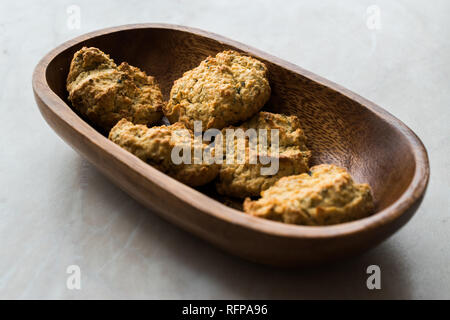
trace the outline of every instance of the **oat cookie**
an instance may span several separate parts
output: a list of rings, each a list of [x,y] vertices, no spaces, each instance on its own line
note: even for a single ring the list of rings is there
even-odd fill
[[[228,125],[232,125],[249,118],[262,108],[269,98],[271,92],[267,76],[267,68],[263,63],[251,57],[241,55],[233,51],[219,52],[215,57],[209,57],[200,63],[198,67],[186,72],[180,79],[176,80],[171,90],[169,103],[163,108],[164,113],[171,123],[180,121],[186,124],[190,129],[194,129],[194,120],[202,121],[203,131],[212,128],[221,129]]]
[[[101,129],[107,132],[121,119],[125,118],[134,123],[152,125],[158,122],[163,116],[162,110],[163,98],[159,87],[153,77],[146,75],[143,71],[124,62],[118,66],[114,62],[109,56],[98,49],[93,47],[84,47],[74,54],[67,80],[67,89],[69,93],[69,99],[75,109]]]
[[[112,129],[109,135],[109,139],[157,169],[190,186],[199,186],[207,183],[213,180],[218,174],[218,167],[215,163],[209,164],[194,164],[194,155],[192,155],[192,164],[175,164],[172,160],[171,154],[174,147],[182,145],[187,142],[183,140],[181,135],[176,134],[182,130],[188,130],[191,149],[192,154],[194,145],[192,133],[181,123],[177,123],[167,126],[157,126],[150,128],[144,125],[136,125],[122,118]],[[201,147],[202,151],[208,146],[202,143]]]
[[[269,188],[281,177],[307,172],[309,168],[308,164],[311,153],[306,146],[306,138],[300,126],[299,119],[295,116],[289,116],[267,112],[260,112],[239,127],[230,127],[234,129],[239,128],[245,130],[252,128],[258,132],[258,129],[267,129],[268,151],[268,155],[277,158],[279,168],[275,175],[264,175],[260,172],[262,167],[270,167],[270,163],[264,165],[258,160],[257,164],[249,162],[250,152],[247,144],[245,147],[245,164],[222,164],[220,170],[218,182],[216,184],[216,189],[220,194],[234,197],[243,198],[250,196],[259,196],[260,192]],[[279,155],[272,155],[270,151],[271,139],[271,130],[279,130]],[[236,138],[234,141],[235,160],[239,146]],[[224,138],[226,129],[222,130]],[[227,142],[223,142],[224,147]],[[258,156],[262,154],[259,151]]]
[[[365,217],[371,214],[374,208],[374,204],[369,185],[355,183],[346,169],[331,164],[322,164],[311,168],[311,175],[304,174],[280,178],[271,188],[262,192],[260,199],[253,201],[248,198],[244,201],[244,211],[251,215],[291,224],[310,225],[330,225],[354,220]]]

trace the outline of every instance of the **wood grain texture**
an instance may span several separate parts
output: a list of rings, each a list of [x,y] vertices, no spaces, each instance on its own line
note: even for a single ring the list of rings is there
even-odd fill
[[[279,266],[296,266],[317,264],[350,256],[371,248],[395,232],[411,218],[423,198],[429,180],[429,165],[426,150],[416,135],[400,121],[373,103],[331,82],[294,65],[250,47],[204,31],[180,26],[160,24],[140,24],[109,28],[84,35],[61,45],[46,55],[37,65],[33,75],[33,90],[41,113],[50,126],[68,143],[115,183],[141,203],[182,228],[229,252],[252,261]],[[297,115],[301,121],[313,154],[312,164],[332,163],[346,167],[358,182],[367,182],[372,186],[378,212],[367,218],[334,226],[314,227],[287,225],[249,216],[231,207],[240,207],[229,203],[227,199],[217,199],[230,205],[226,205],[201,192],[211,188],[195,190],[163,174],[113,143],[82,119],[69,107],[65,83],[72,55],[83,46],[94,46],[109,54],[118,63],[125,61],[144,70],[158,80],[166,100],[174,81],[206,57],[226,49],[233,49],[264,61],[268,67],[272,96],[264,109],[274,112]]]

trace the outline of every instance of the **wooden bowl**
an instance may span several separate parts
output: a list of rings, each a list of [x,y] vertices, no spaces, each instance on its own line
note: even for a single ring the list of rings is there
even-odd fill
[[[408,221],[417,209],[424,195],[429,177],[429,165],[426,150],[417,136],[403,123],[381,108],[352,92],[292,64],[255,49],[220,36],[192,28],[161,24],[140,24],[109,28],[84,35],[60,45],[45,56],[36,67],[33,76],[33,88],[36,101],[45,120],[63,139],[121,188],[144,205],[180,227],[231,253],[252,261],[279,266],[293,266],[317,264],[353,255],[374,246],[392,234]],[[296,115],[300,118],[313,154],[312,164],[333,163],[347,168],[358,182],[367,182],[372,186],[377,208],[375,215],[356,221],[332,226],[316,227],[289,225],[249,216],[220,202],[232,204],[229,199],[213,198],[199,191],[212,188],[193,189],[160,172],[110,141],[75,113],[68,102],[65,85],[70,62],[74,53],[84,46],[95,46],[107,53],[118,63],[125,61],[144,70],[157,78],[166,100],[174,80],[208,56],[226,49],[232,49],[256,57],[268,65],[272,96],[265,109],[276,112]]]

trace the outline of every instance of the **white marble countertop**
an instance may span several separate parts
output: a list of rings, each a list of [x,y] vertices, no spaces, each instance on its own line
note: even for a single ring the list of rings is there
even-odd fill
[[[450,221],[449,217],[450,123],[450,27],[449,23],[450,3],[444,0],[438,1],[355,1],[267,1],[74,1],[30,1],[0,1],[0,73],[3,79],[0,91],[0,298],[225,298],[287,298],[450,298]],[[113,185],[58,137],[43,120],[33,99],[31,77],[34,66],[45,53],[64,41],[86,32],[110,26],[140,22],[160,22],[181,24],[211,31],[250,45],[291,62],[338,83],[380,105],[403,121],[419,135],[430,154],[431,178],[426,197],[413,219],[395,235],[370,252],[342,263],[309,270],[281,270],[253,264],[228,255],[164,221],[143,207]],[[382,290],[369,291],[366,286],[366,267],[372,264],[381,266]],[[68,265],[79,265],[81,272],[81,290],[71,290],[66,287]]]

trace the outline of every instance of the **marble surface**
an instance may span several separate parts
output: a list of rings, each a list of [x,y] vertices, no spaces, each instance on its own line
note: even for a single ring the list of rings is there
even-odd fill
[[[0,89],[1,124],[0,129],[0,298],[182,298],[256,298],[297,299],[312,298],[450,298],[449,170],[450,166],[450,28],[449,23],[450,5],[449,1],[364,1],[272,1],[74,1],[10,1],[0,1],[0,72],[3,80]],[[381,245],[367,253],[339,264],[306,270],[280,270],[249,263],[233,257],[174,227],[143,207],[113,185],[58,137],[40,116],[32,95],[31,77],[34,66],[45,53],[64,41],[86,32],[105,27],[137,22],[166,22],[196,27],[220,34],[255,47],[303,67],[340,84],[377,103],[402,120],[417,133],[428,149],[431,166],[431,178],[427,194],[415,217],[401,230]],[[366,267],[373,264],[381,266],[382,290],[369,291],[366,286]],[[79,265],[81,272],[81,290],[69,290],[66,285],[68,265]]]

